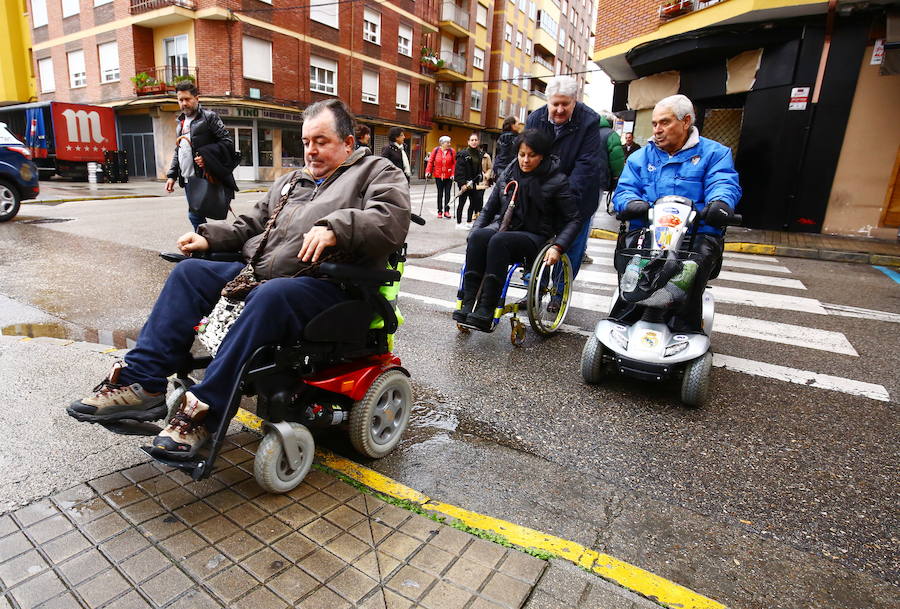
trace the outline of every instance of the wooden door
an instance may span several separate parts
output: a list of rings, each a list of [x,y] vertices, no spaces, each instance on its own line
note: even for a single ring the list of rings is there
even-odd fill
[[[881,226],[896,227],[900,226],[900,146],[897,153],[885,200],[884,213],[882,219]]]

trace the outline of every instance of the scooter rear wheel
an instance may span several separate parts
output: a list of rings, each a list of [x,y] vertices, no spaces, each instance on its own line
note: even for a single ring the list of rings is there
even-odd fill
[[[593,334],[587,338],[582,354],[581,361],[581,371],[583,379],[588,383],[593,384],[600,383],[606,375],[603,365],[603,355],[605,348]]]
[[[701,407],[705,405],[708,396],[709,380],[712,362],[712,352],[708,350],[705,354],[687,363],[682,381],[681,400],[685,405],[693,407]]]

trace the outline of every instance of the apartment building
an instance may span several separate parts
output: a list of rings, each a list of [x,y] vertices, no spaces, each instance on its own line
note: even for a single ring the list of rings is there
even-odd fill
[[[0,105],[5,105],[36,100],[36,88],[30,48],[30,23],[27,17],[28,13],[27,0],[7,0],[0,5],[0,22],[7,23],[5,36],[0,39]]]
[[[701,133],[732,147],[744,192],[739,208],[748,227],[895,238],[900,220],[900,125],[894,117],[900,93],[900,13],[894,0],[814,0],[599,0],[593,60],[615,81],[614,110],[633,121],[635,137],[641,142],[651,135],[650,115],[655,102],[668,95],[682,92],[694,101]]]
[[[421,65],[425,37],[437,33],[437,0],[403,0],[356,2],[273,0],[29,0],[34,54],[39,99],[98,104],[116,108],[119,147],[128,151],[132,176],[164,177],[174,146],[177,109],[173,92],[176,82],[189,79],[199,85],[202,105],[219,113],[242,154],[237,179],[270,180],[302,164],[301,110],[314,101],[340,96],[372,131],[376,154],[391,126],[400,126],[407,132],[414,172],[421,174],[424,140],[430,129],[435,77]]]
[[[445,0],[441,5],[438,23],[439,32],[430,39],[440,61],[435,73],[437,97],[433,119],[436,125],[428,139],[429,150],[435,146],[440,135],[449,135],[457,148],[465,147],[468,136],[474,131],[479,132],[490,151],[505,118],[513,115],[524,121],[529,112],[546,103],[545,89],[549,77],[559,74],[574,74],[582,88],[585,82],[584,69],[589,57],[592,5],[588,0]]]

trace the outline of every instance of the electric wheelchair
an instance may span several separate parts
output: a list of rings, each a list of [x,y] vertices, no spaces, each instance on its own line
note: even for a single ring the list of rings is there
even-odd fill
[[[380,458],[391,452],[399,443],[409,423],[413,400],[409,373],[392,351],[393,336],[403,319],[391,301],[396,299],[406,254],[406,245],[390,257],[387,270],[379,271],[348,265],[325,262],[319,265],[320,275],[339,282],[351,298],[335,305],[316,315],[305,327],[300,341],[290,345],[266,345],[256,350],[242,368],[231,389],[228,407],[219,428],[210,430],[210,442],[193,460],[162,459],[152,454],[149,446],[141,448],[157,461],[185,472],[197,481],[211,475],[230,423],[238,411],[242,396],[257,396],[256,414],[263,422],[264,436],[257,449],[254,464],[254,477],[262,489],[274,493],[287,493],[301,483],[312,465],[316,445],[310,430],[338,426],[347,429],[353,447],[365,457]],[[174,388],[167,394],[168,420],[174,416],[186,392],[196,383],[190,375],[209,366],[213,358],[189,356],[170,379]],[[120,421],[103,425],[115,433],[155,436],[161,429],[155,424]],[[240,253],[206,253],[197,257],[223,261],[241,261]],[[175,263],[187,257],[181,254],[160,253],[164,259]],[[417,216],[412,220],[424,224]]]
[[[548,251],[554,244],[548,241],[532,260],[526,259],[515,262],[509,267],[494,315],[491,332],[495,331],[503,316],[509,313],[511,326],[510,341],[515,346],[521,346],[525,339],[525,326],[518,316],[523,307],[532,328],[540,336],[548,336],[556,332],[563,324],[572,298],[573,270],[568,254],[563,253],[556,265],[547,265],[543,259]],[[457,295],[456,310],[462,309],[463,279],[466,269],[464,264],[461,269]],[[457,323],[457,329],[465,335],[479,328],[463,323]]]

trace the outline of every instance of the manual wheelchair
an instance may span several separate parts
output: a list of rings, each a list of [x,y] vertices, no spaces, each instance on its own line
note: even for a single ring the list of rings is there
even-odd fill
[[[352,446],[365,457],[381,458],[397,447],[408,425],[413,402],[409,373],[392,351],[393,336],[403,319],[394,305],[405,260],[405,247],[391,255],[387,269],[381,271],[325,262],[318,267],[322,275],[340,282],[351,298],[321,312],[305,326],[300,342],[289,345],[268,345],[258,348],[243,366],[232,387],[228,407],[219,427],[211,430],[208,446],[192,460],[163,459],[152,454],[150,447],[141,447],[156,460],[200,480],[210,475],[224,441],[230,423],[238,411],[242,395],[257,395],[257,412],[265,434],[258,447],[254,462],[254,477],[262,489],[275,493],[287,493],[301,483],[311,467],[316,445],[310,430],[338,426],[347,429]],[[167,396],[168,420],[175,414],[185,393],[197,382],[189,375],[208,366],[214,358],[189,356],[170,379],[174,387]],[[157,435],[161,429],[154,424],[120,422],[104,426],[117,433],[137,435]],[[241,260],[238,253],[209,253],[201,257],[225,261]],[[180,254],[159,254],[166,260],[177,262],[186,257]]]
[[[517,316],[524,307],[532,329],[541,336],[548,336],[556,332],[563,324],[572,298],[573,270],[567,254],[563,253],[556,265],[547,265],[544,260],[545,255],[553,244],[549,242],[537,253],[533,260],[525,259],[515,262],[509,267],[494,315],[491,332],[495,331],[503,316],[509,313],[511,326],[510,341],[515,346],[521,346],[525,339],[525,325]],[[461,269],[457,295],[456,310],[462,309],[463,279],[466,269],[464,264]],[[479,328],[463,323],[457,323],[457,329],[465,335]],[[519,298],[507,303],[507,297],[518,294]]]

